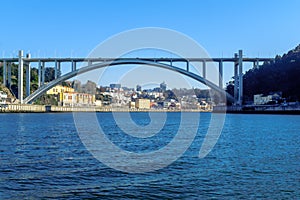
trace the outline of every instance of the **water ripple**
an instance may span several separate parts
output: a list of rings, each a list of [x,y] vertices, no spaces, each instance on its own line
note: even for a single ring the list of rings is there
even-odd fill
[[[300,133],[300,117],[296,116],[248,115],[227,115],[225,125],[221,137],[212,152],[205,159],[198,159],[198,153],[209,124],[210,114],[206,113],[201,114],[201,120],[196,138],[194,142],[181,158],[169,166],[155,172],[140,174],[128,174],[111,169],[94,159],[81,142],[75,128],[72,115],[67,113],[59,114],[1,114],[0,139],[0,199],[46,199],[140,199],[212,199],[300,199]],[[121,148],[138,152],[146,152],[161,148],[173,138],[177,130],[180,117],[177,113],[169,113],[166,125],[159,134],[149,139],[138,140],[130,137],[117,128],[110,113],[98,113],[102,120],[101,125],[107,132],[107,136]],[[142,119],[140,112],[136,121],[141,125],[149,123],[149,118]],[[132,117],[137,117],[134,113],[130,113]]]

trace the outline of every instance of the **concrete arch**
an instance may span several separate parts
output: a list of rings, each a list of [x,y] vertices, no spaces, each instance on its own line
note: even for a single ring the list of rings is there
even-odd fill
[[[68,73],[58,78],[39,88],[34,92],[23,100],[25,104],[31,103],[40,96],[47,91],[58,84],[69,79],[81,74],[97,69],[110,66],[123,65],[134,64],[141,65],[145,65],[163,68],[169,70],[174,71],[189,77],[202,83],[206,85],[212,89],[225,95],[229,101],[233,101],[234,98],[229,94],[212,82],[196,74],[190,72],[184,69],[180,68],[170,65],[162,63],[151,61],[139,59],[125,59],[120,60],[114,60],[114,61],[98,63],[86,66],[76,70]]]

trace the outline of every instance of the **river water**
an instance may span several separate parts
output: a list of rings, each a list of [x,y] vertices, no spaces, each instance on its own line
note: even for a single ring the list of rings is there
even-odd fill
[[[213,150],[205,158],[199,159],[199,151],[209,125],[210,113],[201,113],[201,118],[195,139],[185,153],[178,160],[166,167],[152,172],[140,173],[127,173],[110,168],[94,158],[83,144],[76,130],[72,113],[49,113],[33,114],[0,114],[0,199],[38,199],[51,198],[58,199],[65,198],[78,199],[87,198],[110,199],[128,199],[132,198],[145,199],[239,199],[243,198],[248,199],[258,198],[267,199],[300,199],[300,116],[284,115],[254,115],[227,114],[222,133]],[[148,142],[144,139],[140,138],[143,142],[138,144],[138,139],[131,140],[124,136],[114,121],[112,113],[97,113],[101,125],[111,140],[128,151],[144,152],[154,149],[160,148],[172,140],[178,128],[180,121],[180,113],[166,113],[166,125],[157,136],[152,136]],[[144,125],[149,124],[149,115],[145,113],[131,113],[131,117],[137,124]]]

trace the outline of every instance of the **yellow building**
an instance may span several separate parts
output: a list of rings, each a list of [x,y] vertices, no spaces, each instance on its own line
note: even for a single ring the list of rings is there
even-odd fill
[[[54,87],[49,90],[48,90],[46,94],[53,95],[59,95],[59,97],[58,101],[62,102],[63,98],[63,94],[66,93],[74,92],[74,89],[70,87],[59,85],[58,85]]]
[[[136,108],[139,109],[150,109],[150,99],[137,99],[135,103]]]
[[[58,85],[54,87],[47,91],[47,94],[55,94],[69,92],[74,92],[74,89],[70,87]]]

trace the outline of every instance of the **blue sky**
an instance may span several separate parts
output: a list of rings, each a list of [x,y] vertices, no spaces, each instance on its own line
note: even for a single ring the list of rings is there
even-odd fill
[[[277,1],[273,0],[254,0],[250,1],[232,0],[188,0],[184,1],[174,0],[114,0],[104,1],[94,0],[76,1],[62,0],[41,1],[35,0],[15,1],[1,1],[0,24],[1,24],[0,53],[6,57],[16,55],[18,50],[22,49],[26,52],[30,51],[33,56],[48,57],[56,56],[65,57],[73,56],[84,57],[101,42],[113,35],[130,29],[146,27],[159,27],[172,29],[183,33],[191,37],[204,47],[212,57],[232,57],[234,52],[243,49],[246,57],[273,57],[277,54],[282,54],[300,44],[300,21],[299,15],[300,1],[296,0]]]

